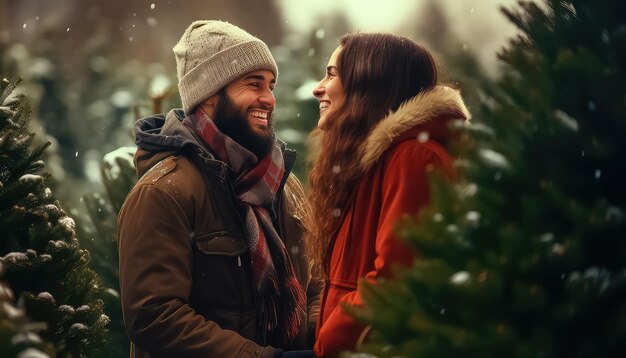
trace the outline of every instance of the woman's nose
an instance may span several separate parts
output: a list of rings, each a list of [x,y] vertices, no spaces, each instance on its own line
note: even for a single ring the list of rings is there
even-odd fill
[[[318,98],[321,98],[324,94],[324,90],[323,81],[320,81],[317,86],[313,91],[313,95]]]

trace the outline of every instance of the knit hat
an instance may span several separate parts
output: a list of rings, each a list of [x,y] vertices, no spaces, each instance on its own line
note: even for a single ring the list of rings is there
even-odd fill
[[[177,65],[178,85],[184,111],[189,114],[200,104],[237,78],[247,73],[257,70],[264,69],[272,71],[277,78],[278,74],[277,65],[265,43],[236,26],[226,22],[209,20],[194,21],[187,29],[180,40],[173,48]]]

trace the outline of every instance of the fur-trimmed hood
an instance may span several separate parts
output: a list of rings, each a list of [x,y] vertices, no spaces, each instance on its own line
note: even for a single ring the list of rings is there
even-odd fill
[[[471,116],[464,103],[459,91],[447,86],[440,85],[429,91],[421,93],[403,103],[396,111],[389,114],[373,128],[358,152],[359,167],[364,173],[372,168],[384,152],[394,143],[403,140],[408,136],[412,137],[422,133],[428,138],[433,139],[445,144],[450,136],[448,125],[450,120],[470,120]]]

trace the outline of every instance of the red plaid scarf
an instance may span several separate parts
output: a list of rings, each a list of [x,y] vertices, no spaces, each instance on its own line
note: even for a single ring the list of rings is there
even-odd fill
[[[260,159],[225,134],[221,133],[211,119],[202,109],[198,109],[193,116],[188,116],[183,122],[199,136],[211,150],[216,158],[228,164],[236,174],[237,178],[233,184],[235,193],[243,208],[242,213],[244,217],[248,242],[252,263],[252,275],[260,301],[259,306],[262,316],[267,322],[267,329],[277,339],[293,339],[298,333],[302,318],[301,311],[305,303],[305,298],[301,285],[296,279],[293,267],[285,246],[275,229],[270,216],[265,207],[272,204],[284,174],[284,165],[282,153],[278,146],[274,145],[270,154]]]

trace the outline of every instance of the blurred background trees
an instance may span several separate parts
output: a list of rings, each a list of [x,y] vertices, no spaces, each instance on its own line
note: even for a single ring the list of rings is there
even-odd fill
[[[307,135],[316,126],[319,108],[311,92],[323,75],[328,58],[341,35],[350,31],[384,30],[409,36],[435,52],[443,66],[442,80],[461,89],[476,122],[490,127],[466,130],[477,132],[475,149],[482,146],[502,155],[511,163],[516,155],[532,164],[540,164],[524,155],[505,150],[510,140],[526,148],[531,145],[517,138],[513,132],[533,128],[533,135],[544,127],[529,120],[514,122],[520,125],[507,128],[512,118],[559,118],[570,124],[573,117],[582,129],[588,114],[562,104],[572,99],[595,110],[592,119],[605,118],[602,99],[589,100],[576,88],[587,88],[576,82],[563,89],[557,83],[571,83],[573,73],[605,64],[591,55],[599,48],[571,40],[577,36],[569,35],[565,49],[527,47],[523,40],[510,44],[509,49],[521,49],[502,54],[510,68],[503,72],[494,52],[503,45],[505,38],[519,32],[531,37],[538,32],[522,25],[517,29],[497,12],[497,3],[513,4],[516,0],[469,2],[450,0],[393,0],[384,4],[373,1],[336,1],[294,2],[286,0],[236,1],[166,0],[158,1],[0,0],[0,77],[24,78],[16,91],[28,94],[33,108],[29,129],[52,143],[43,154],[50,176],[46,182],[64,210],[76,220],[76,240],[92,254],[88,266],[99,275],[98,299],[104,302],[103,312],[109,317],[109,345],[98,353],[104,356],[123,356],[127,354],[128,342],[122,327],[118,288],[116,228],[116,216],[123,199],[135,180],[131,159],[134,143],[131,127],[137,118],[181,105],[176,90],[175,62],[171,50],[187,26],[195,19],[219,19],[232,22],[267,42],[279,65],[280,74],[276,91],[275,125],[278,136],[300,152],[294,171],[305,182],[308,174],[305,160]],[[603,14],[590,23],[598,46],[617,48],[612,30],[600,31],[609,14]],[[471,172],[497,179],[494,189],[512,195],[505,171],[477,165]],[[529,72],[537,63],[519,60],[536,51],[551,53],[541,73]],[[11,330],[41,334],[40,327],[26,319],[12,321]],[[463,206],[448,207],[445,218],[446,228],[453,224],[457,214],[473,202],[469,200]],[[43,339],[28,346],[53,355],[61,349]],[[560,35],[550,36],[552,23],[548,22],[540,43],[564,43]],[[584,149],[586,167],[565,168],[563,173],[590,170],[592,149]],[[612,169],[599,166],[601,189],[619,190],[604,181]],[[595,7],[584,7],[584,13],[608,9],[614,2],[602,1]],[[442,187],[442,202],[456,203]],[[16,304],[23,291],[13,289],[12,303]],[[607,138],[599,135],[588,144],[589,148]],[[592,37],[579,28],[578,33],[585,41]],[[10,277],[6,268],[0,282]],[[0,310],[0,332],[5,321]],[[469,176],[476,185],[483,182]],[[556,162],[569,162],[560,156]],[[483,221],[488,214],[480,211]],[[558,101],[552,96],[560,93]]]

